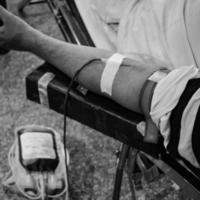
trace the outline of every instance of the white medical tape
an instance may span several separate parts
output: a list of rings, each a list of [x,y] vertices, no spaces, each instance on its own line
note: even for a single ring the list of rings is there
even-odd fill
[[[40,103],[41,104],[47,107],[49,107],[49,103],[48,94],[47,88],[50,82],[54,79],[55,75],[52,73],[48,72],[46,73],[39,79],[38,84],[38,88]]]
[[[107,60],[106,65],[102,74],[101,79],[100,85],[101,91],[101,92],[106,93],[111,96],[112,94],[112,88],[114,80],[114,79],[125,56],[121,55],[122,54],[115,53]]]

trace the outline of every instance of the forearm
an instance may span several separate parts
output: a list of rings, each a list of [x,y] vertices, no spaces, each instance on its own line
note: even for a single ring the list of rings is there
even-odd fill
[[[95,48],[75,45],[60,41],[47,36],[37,32],[33,45],[29,45],[29,50],[55,66],[56,67],[71,77],[75,74],[76,71],[88,61],[95,58],[107,58],[111,56],[113,52]],[[139,106],[139,97],[141,89],[144,83],[149,76],[156,70],[160,68],[160,67],[142,64],[128,58],[126,58],[122,64],[114,80],[113,87],[112,99],[119,103],[123,106],[135,111],[140,112]],[[100,93],[100,84],[101,76],[105,66],[105,62],[94,62],[83,70],[80,75],[78,81],[87,88],[92,91],[96,93]]]
[[[55,66],[65,73],[72,77],[78,69],[91,59],[98,58],[107,58],[109,57],[114,53],[112,52],[101,49],[91,47],[81,46],[76,45],[62,41],[58,40],[43,34],[37,31],[34,35],[35,38],[30,45],[27,45],[28,51],[32,52]],[[100,70],[101,67],[99,67],[94,70]],[[93,66],[90,70],[94,69]]]
[[[114,52],[107,51],[100,49],[89,47],[84,46],[80,46],[65,42],[47,36],[37,31],[34,41],[33,39],[29,46],[27,50],[37,55],[46,61],[50,63],[56,67],[69,76],[73,77],[77,70],[87,62],[92,59],[99,58],[107,58],[111,56]],[[99,87],[100,83],[100,76],[104,68],[104,63],[97,61],[92,63],[92,66],[87,66],[80,74],[78,78],[79,82],[89,89],[97,93],[101,92]]]

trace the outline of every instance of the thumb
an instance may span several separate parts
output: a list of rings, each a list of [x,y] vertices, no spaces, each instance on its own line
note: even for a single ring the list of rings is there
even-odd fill
[[[8,11],[3,7],[0,5],[0,19],[3,23],[5,21],[7,17],[11,15],[9,11]]]

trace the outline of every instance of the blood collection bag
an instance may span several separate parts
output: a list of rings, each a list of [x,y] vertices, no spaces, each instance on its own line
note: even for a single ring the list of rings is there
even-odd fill
[[[42,129],[37,131],[25,130],[21,129],[18,133],[17,138],[18,136],[19,150],[19,158],[21,163],[23,167],[30,171],[42,171],[40,172],[49,171],[54,171],[59,163],[59,159],[57,150],[56,141],[55,135],[49,130]]]

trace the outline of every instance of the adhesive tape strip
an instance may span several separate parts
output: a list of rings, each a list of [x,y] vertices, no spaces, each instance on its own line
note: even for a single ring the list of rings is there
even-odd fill
[[[38,84],[38,88],[40,103],[41,104],[47,107],[49,107],[49,103],[48,94],[47,88],[50,82],[54,79],[55,75],[52,73],[48,72],[46,73],[39,79]]]
[[[112,94],[112,88],[114,79],[125,56],[121,55],[122,54],[115,53],[107,60],[106,65],[102,74],[101,78],[100,89],[101,87],[101,92],[106,93],[111,96]]]

